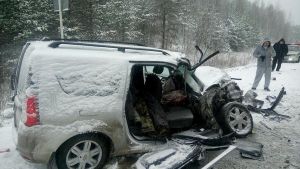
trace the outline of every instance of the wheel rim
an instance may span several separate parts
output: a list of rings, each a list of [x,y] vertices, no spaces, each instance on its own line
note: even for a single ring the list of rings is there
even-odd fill
[[[72,147],[71,148],[68,152],[67,154],[66,161],[67,167],[70,169],[90,169],[94,168],[98,165],[101,160],[102,156],[102,149],[100,145],[96,142],[90,140],[86,140],[78,143]]]
[[[230,126],[232,130],[238,134],[246,134],[250,132],[252,127],[251,118],[248,112],[237,107],[233,107],[229,112],[228,121]]]

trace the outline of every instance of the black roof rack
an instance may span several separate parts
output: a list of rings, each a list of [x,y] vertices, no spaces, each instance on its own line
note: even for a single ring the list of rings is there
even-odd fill
[[[125,52],[126,49],[133,50],[147,51],[156,52],[160,52],[165,55],[170,55],[170,54],[162,50],[158,49],[152,49],[137,47],[130,47],[118,46],[102,44],[98,44],[86,43],[81,42],[65,41],[55,41],[51,43],[50,42],[49,47],[53,48],[57,48],[61,45],[63,44],[70,45],[86,46],[95,47],[113,48],[114,48],[118,50],[118,51]]]
[[[116,41],[100,40],[88,40],[72,39],[52,39],[45,37],[40,40],[42,41],[60,41],[75,42],[90,42],[105,43],[121,44],[135,45],[138,46],[145,46],[144,44],[131,42]]]

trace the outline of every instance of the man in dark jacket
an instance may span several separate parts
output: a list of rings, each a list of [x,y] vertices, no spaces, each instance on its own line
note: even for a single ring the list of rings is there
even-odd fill
[[[273,72],[276,66],[276,63],[278,63],[276,70],[277,71],[279,71],[281,67],[281,66],[284,56],[286,56],[288,52],[288,46],[285,44],[285,40],[282,38],[279,42],[275,43],[273,47],[276,52],[276,56],[274,57],[272,66],[272,70]]]

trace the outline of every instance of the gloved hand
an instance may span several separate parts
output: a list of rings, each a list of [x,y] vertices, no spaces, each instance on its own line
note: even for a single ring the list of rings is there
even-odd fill
[[[267,56],[260,56],[261,61],[264,62],[264,61],[266,57]]]

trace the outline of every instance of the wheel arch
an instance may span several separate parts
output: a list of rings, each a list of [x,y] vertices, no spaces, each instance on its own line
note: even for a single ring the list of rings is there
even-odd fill
[[[92,135],[103,138],[104,138],[106,142],[107,140],[107,144],[109,144],[109,150],[110,154],[114,152],[114,145],[112,140],[108,135],[103,132],[95,131],[91,131],[83,133],[78,133],[71,136],[63,142],[58,146],[54,153],[55,153],[65,144],[72,139],[77,138],[75,137],[79,137],[83,135]]]
[[[62,148],[64,145],[65,144],[72,139],[74,139],[83,135],[95,135],[95,136],[104,138],[109,146],[109,157],[113,154],[114,150],[115,149],[114,144],[112,140],[108,135],[103,132],[95,131],[89,131],[91,132],[79,133],[75,134],[71,136],[59,145],[56,149],[51,155],[47,165],[51,168],[51,167],[56,166],[56,155],[60,148]]]

